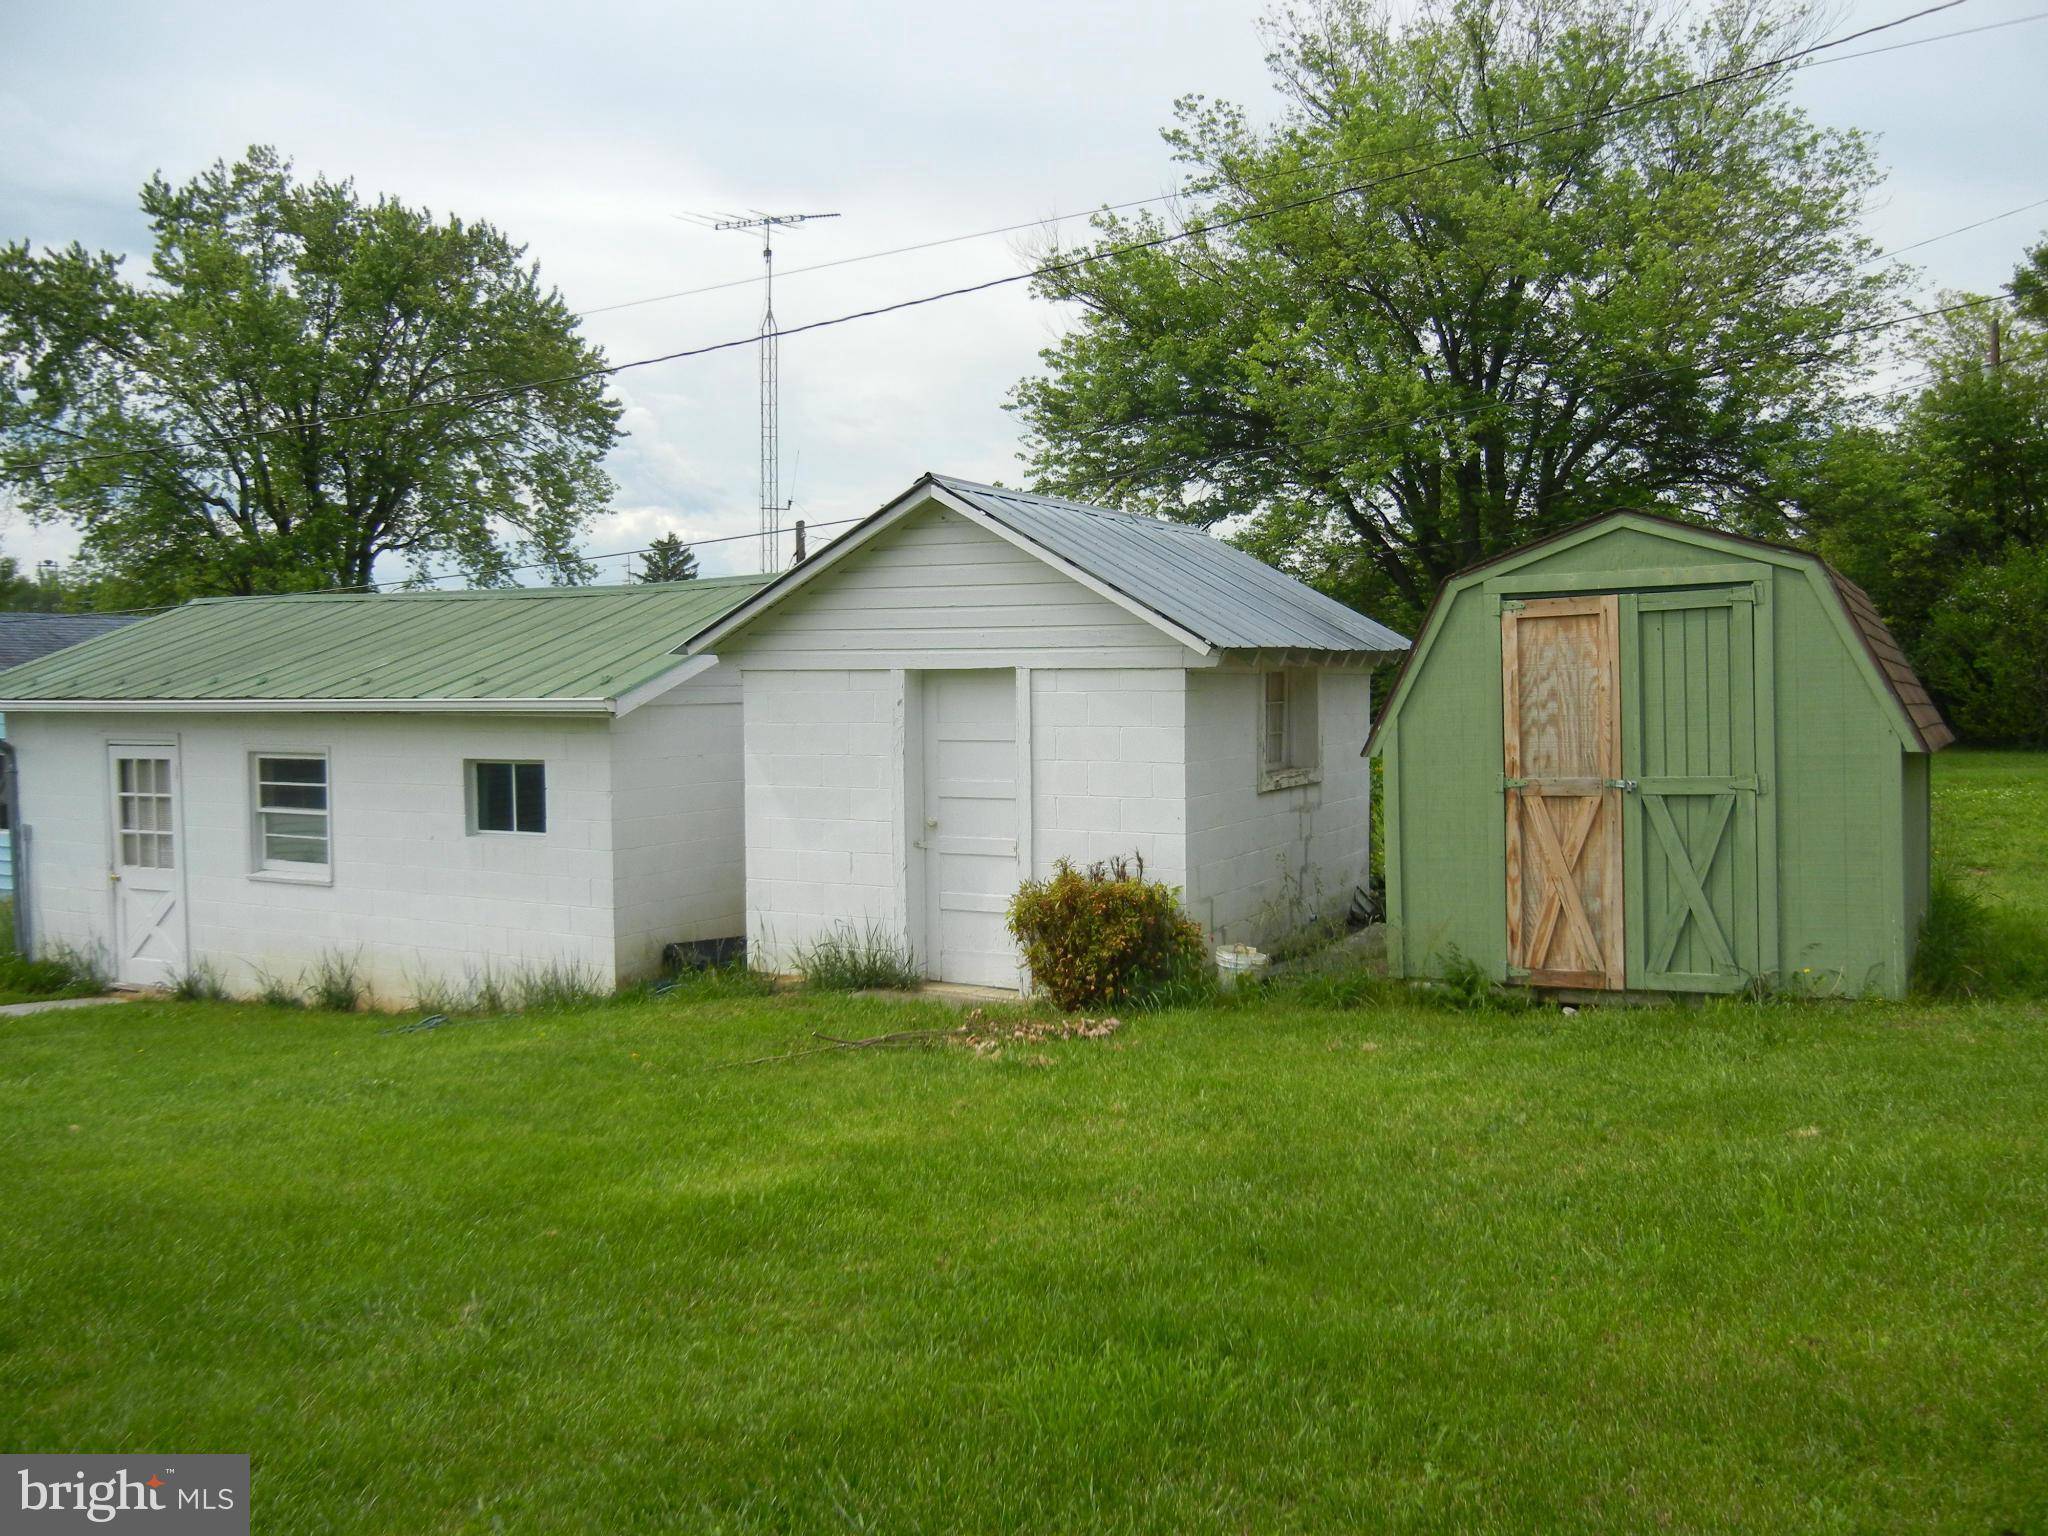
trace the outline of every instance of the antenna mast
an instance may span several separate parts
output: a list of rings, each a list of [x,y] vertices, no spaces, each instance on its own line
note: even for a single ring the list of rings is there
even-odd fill
[[[760,331],[760,552],[762,573],[772,573],[777,567],[782,515],[788,508],[781,498],[779,464],[779,336],[773,305],[773,261],[772,234],[775,227],[837,217],[838,213],[765,214],[757,212],[757,217],[722,219],[713,225],[717,230],[759,230],[762,236],[766,299]]]

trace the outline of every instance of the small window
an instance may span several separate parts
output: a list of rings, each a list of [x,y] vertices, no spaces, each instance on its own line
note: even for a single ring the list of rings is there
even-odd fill
[[[328,760],[322,755],[259,755],[254,758],[255,788],[255,835],[257,867],[260,871],[311,876],[325,874],[331,866],[331,838]]]
[[[547,831],[545,765],[538,762],[479,762],[471,764],[471,796],[473,831],[538,834]]]
[[[1320,736],[1317,709],[1316,673],[1308,671],[1270,671],[1263,674],[1260,722],[1261,788],[1279,788],[1312,781],[1318,775]]]

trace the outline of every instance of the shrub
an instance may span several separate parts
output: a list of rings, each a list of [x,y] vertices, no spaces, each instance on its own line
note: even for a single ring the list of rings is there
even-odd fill
[[[914,956],[898,937],[871,923],[859,929],[844,924],[828,935],[798,949],[793,960],[808,989],[845,992],[876,989],[915,990],[924,980]]]
[[[1065,1011],[1117,1005],[1207,966],[1206,944],[1200,928],[1180,909],[1178,889],[1144,878],[1142,858],[1128,861],[1118,858],[1081,869],[1059,860],[1050,879],[1020,885],[1009,909],[1009,927],[1023,947],[1035,982]]]

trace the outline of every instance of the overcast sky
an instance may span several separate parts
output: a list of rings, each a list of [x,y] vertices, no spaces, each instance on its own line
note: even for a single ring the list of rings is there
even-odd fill
[[[1270,112],[1255,0],[1046,0],[1003,7],[882,0],[740,5],[328,4],[106,4],[0,0],[0,237],[105,247],[147,262],[135,191],[153,170],[179,181],[256,141],[276,144],[305,172],[354,177],[361,190],[496,223],[526,244],[574,308],[593,309],[759,274],[759,243],[702,228],[678,215],[738,209],[839,212],[840,218],[791,231],[777,244],[780,270],[1156,195],[1176,179],[1157,135],[1178,95],[1198,91]],[[783,488],[814,523],[870,512],[926,469],[1018,483],[1017,426],[1001,405],[1058,324],[1018,286],[783,343]],[[1891,178],[1870,223],[1875,239],[1897,247],[2048,195],[2048,21],[1812,69],[1799,78],[1797,97],[1822,123],[1874,132]],[[593,553],[630,548],[665,530],[698,539],[752,531],[757,521],[756,358],[744,349],[627,373],[617,382],[631,436],[613,458],[619,498],[587,542]],[[777,282],[777,310],[786,326],[1019,270],[1018,235],[853,264]],[[759,317],[759,289],[749,285],[589,315],[586,329],[615,362],[751,334]],[[1988,289],[2008,279],[2021,247],[2048,226],[2048,207],[1916,251],[1929,287]],[[1884,42],[2032,15],[2038,0],[1969,0]],[[25,559],[69,555],[70,537],[13,519],[0,528],[0,551]],[[1916,0],[1855,0],[1834,29],[1843,32],[1920,8]],[[752,540],[704,548],[706,573],[756,568]]]

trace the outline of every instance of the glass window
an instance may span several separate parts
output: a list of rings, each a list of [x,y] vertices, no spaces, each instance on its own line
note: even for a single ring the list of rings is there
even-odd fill
[[[474,830],[481,832],[512,832],[538,834],[546,832],[546,793],[544,764],[537,762],[477,762],[472,765],[472,799]]]
[[[1319,768],[1320,750],[1316,672],[1304,671],[1271,671],[1264,674],[1260,726],[1260,768],[1265,787],[1278,788],[1312,779]]]
[[[119,827],[118,863],[131,868],[169,869],[175,867],[172,809],[172,775],[168,758],[125,757],[116,759],[116,793]]]
[[[1263,765],[1269,773],[1287,768],[1289,737],[1288,723],[1289,681],[1287,673],[1277,671],[1265,673],[1264,685]]]
[[[258,869],[298,873],[317,873],[329,868],[331,840],[328,765],[325,756],[258,755],[255,759],[256,848]]]

